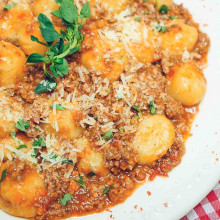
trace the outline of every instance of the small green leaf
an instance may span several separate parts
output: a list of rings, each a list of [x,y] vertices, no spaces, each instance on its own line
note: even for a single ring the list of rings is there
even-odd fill
[[[11,137],[14,138],[15,138],[16,134],[16,132],[11,132]]]
[[[121,134],[125,131],[124,130],[123,128],[120,128],[119,131]]]
[[[3,181],[7,174],[7,169],[3,170],[3,171],[1,175],[0,183],[2,183],[2,181]]]
[[[72,179],[79,184],[84,190],[86,190],[86,186],[83,180],[83,178],[79,173],[78,176],[79,174],[79,179],[78,180],[76,179]]]
[[[169,18],[173,20],[175,20],[179,17],[175,16],[170,16]]]
[[[43,14],[39,14],[38,18],[39,24],[40,22],[40,27],[41,33],[43,37],[46,42],[52,42],[61,38],[62,38],[62,35],[61,35],[55,30],[53,25],[51,21]]]
[[[41,63],[45,61],[45,57],[40,54],[36,53],[31,54],[27,59],[27,62],[25,63],[29,64],[32,63],[30,64],[35,63]]]
[[[23,148],[27,148],[27,145],[23,144],[24,145],[20,145],[19,147],[17,147],[18,150]]]
[[[46,43],[42,42],[36,37],[32,35],[31,36],[31,40],[45,46],[48,46]]]
[[[113,137],[113,132],[110,131],[106,132],[106,134],[101,138],[108,141],[109,140]]]
[[[26,130],[26,128],[29,128],[30,124],[26,121],[22,120],[24,119],[19,119],[17,123],[15,125],[16,128],[24,132],[28,132]]]
[[[162,5],[162,6],[159,11],[161,14],[167,14],[168,12],[169,11],[170,11],[168,7],[166,5]]]
[[[49,107],[54,108],[54,106],[56,110],[62,110],[60,111],[66,110],[66,107],[65,107],[58,103],[56,103],[52,105]]]
[[[156,110],[154,105],[154,101],[151,101],[149,104],[150,112],[153,116],[154,115],[156,114]]]
[[[90,18],[91,16],[90,6],[88,2],[85,4],[84,5],[81,10],[80,12],[80,16],[81,15],[85,18]]]
[[[96,175],[96,173],[92,171],[93,172],[88,173],[87,177],[91,177]]]
[[[64,164],[68,164],[73,165],[73,161],[69,160],[63,160],[62,163]]]
[[[57,17],[62,20],[63,18],[61,13],[60,10],[57,10],[50,13],[55,16],[56,17]]]
[[[135,21],[140,22],[140,17],[138,15],[136,18],[135,16]]]
[[[55,79],[47,77],[47,78],[41,81],[37,86],[34,91],[36,94],[40,94],[40,93],[54,90],[57,86],[57,83]]]
[[[58,5],[60,6],[62,4],[62,0],[55,0]]]
[[[136,110],[137,112],[138,110],[138,115],[133,118],[138,119],[142,116],[142,111],[136,106],[133,105],[132,108]]]
[[[76,4],[75,6],[71,0],[63,0],[60,8],[60,12],[64,20],[70,23],[72,23],[77,22],[78,18],[78,10],[76,6]]]
[[[13,4],[6,5],[4,8],[4,10],[8,11],[9,10],[17,5],[16,3],[11,3]]]
[[[74,197],[70,194],[68,193],[64,195],[63,199],[60,199],[60,203],[64,206],[66,205],[68,201],[69,201]]]
[[[38,151],[37,153],[37,148],[32,148],[33,152],[33,154],[31,156],[34,158],[36,158]]]
[[[109,191],[113,188],[112,184],[109,188],[109,186],[104,189],[102,195],[109,193]]]
[[[38,146],[42,147],[46,146],[46,144],[43,138],[38,138],[34,141],[33,146]]]
[[[59,75],[62,77],[68,74],[69,70],[69,65],[66,59],[64,57],[63,59],[63,63],[59,64],[60,63],[55,63],[55,67],[58,74]]]
[[[164,33],[167,31],[167,27],[165,26],[158,25],[154,28],[159,32]]]

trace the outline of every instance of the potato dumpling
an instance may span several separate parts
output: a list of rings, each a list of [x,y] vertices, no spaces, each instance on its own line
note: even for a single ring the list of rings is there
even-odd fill
[[[37,16],[41,13],[45,15],[49,18],[53,20],[52,21],[56,22],[57,20],[57,18],[50,13],[59,9],[59,5],[57,4],[55,0],[47,0],[45,3],[45,0],[34,0],[33,3],[33,10],[34,16],[39,17]]]
[[[122,40],[125,46],[126,50],[140,62],[145,63],[149,63],[157,61],[160,58],[156,55],[155,50],[155,38],[157,33],[151,30],[144,24],[134,20],[133,20],[126,22],[123,26],[122,36]]]
[[[80,155],[81,157],[77,165],[77,167],[79,171],[87,174],[93,171],[94,172],[98,175],[103,176],[107,176],[109,173],[108,169],[104,167],[104,160],[103,155],[99,152],[93,149],[92,149],[90,145],[88,145],[84,150],[82,154]]]
[[[40,41],[45,43],[45,41],[42,36],[39,26],[39,23],[37,22],[31,22],[33,23],[23,25],[20,30],[18,36],[18,42],[21,48],[25,53],[25,54],[29,55],[33,53],[38,53],[44,55],[45,55],[46,51],[47,51],[47,47],[31,40],[31,35],[32,35],[38,38]]]
[[[192,106],[198,104],[202,99],[203,98],[206,91],[206,82],[205,78],[203,74],[194,64],[188,63],[184,63],[181,65],[172,67],[167,75],[168,82],[167,85],[167,93],[177,101],[180,101],[183,105],[188,106]]]
[[[153,163],[156,160],[162,157],[172,145],[174,142],[175,134],[175,130],[173,125],[172,122],[163,115],[152,115],[148,117],[146,117],[142,120],[138,126],[135,137],[133,143],[134,151],[138,154],[139,158],[138,162],[142,165],[146,164],[149,165]]]
[[[81,52],[81,62],[84,66],[90,70],[100,74],[104,77],[107,77],[110,81],[114,81],[119,79],[124,70],[128,60],[123,44],[119,42],[118,36],[115,31],[111,30],[107,30],[103,29],[104,30],[94,31],[94,35],[84,40],[83,44],[87,46],[88,42],[92,45],[88,50]]]
[[[23,7],[23,4],[18,3],[18,4],[9,10],[7,11],[4,10],[0,16],[0,40],[3,40],[13,42],[17,42],[18,33],[20,29],[24,24],[29,23],[33,21],[33,17],[30,9],[27,8],[29,7]]]
[[[46,196],[47,192],[43,179],[33,168],[25,166],[24,170],[20,173],[9,168],[13,163],[8,161],[1,166],[1,174],[6,168],[8,173],[0,185],[0,208],[11,215],[19,217],[28,218],[34,217],[38,215],[42,215],[45,210],[40,206],[39,202],[42,197]]]
[[[195,27],[184,24],[184,22],[180,20],[175,20],[168,23],[164,25],[167,26],[167,32],[165,33],[161,33],[161,48],[163,52],[166,55],[181,54],[186,50],[190,52],[194,49],[196,43],[198,38],[198,32],[196,28]]]
[[[49,116],[49,123],[44,124],[43,126],[46,132],[46,133],[55,134],[62,137],[70,139],[74,139],[79,137],[82,133],[84,130],[82,127],[76,124],[77,118],[78,120],[81,116],[81,114],[78,110],[74,109],[67,109],[62,111],[60,110],[56,110],[55,115],[53,111],[52,110]]]
[[[26,57],[22,50],[10,43],[6,42],[1,42],[0,40],[0,86],[3,86],[16,85],[26,74],[24,70],[25,65],[26,61]]]

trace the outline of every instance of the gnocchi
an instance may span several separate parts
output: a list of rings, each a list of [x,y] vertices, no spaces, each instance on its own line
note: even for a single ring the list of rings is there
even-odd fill
[[[0,185],[0,208],[6,212],[10,214],[18,217],[31,218],[37,215],[42,214],[42,208],[36,205],[39,201],[39,199],[46,195],[47,191],[43,180],[40,175],[36,171],[36,170],[30,167],[24,169],[22,173],[17,173],[10,171],[11,162],[8,161],[1,166],[1,174],[6,168],[8,173]]]
[[[10,43],[1,41],[0,44],[0,86],[4,86],[15,85],[26,75],[25,70],[26,57],[23,51],[21,50],[17,47]]]
[[[118,79],[123,72],[127,63],[128,59],[124,48],[122,43],[120,43],[117,36],[115,32],[110,30],[103,30],[103,33],[100,29],[100,31],[96,31],[93,33],[95,33],[92,39],[85,39],[83,43],[84,45],[91,44],[92,44],[91,48],[81,53],[81,63],[91,71],[95,71],[102,75],[103,77],[107,77],[110,81],[114,81]]]
[[[55,134],[62,137],[70,139],[74,139],[79,137],[83,132],[84,130],[81,126],[76,124],[76,122],[77,118],[81,117],[81,115],[79,111],[75,109],[67,109],[63,111],[57,110],[56,109],[56,113],[51,112],[49,116],[49,123],[44,124],[44,126],[43,126],[46,132],[47,133],[51,134]]]
[[[191,52],[194,48],[198,38],[198,32],[196,28],[192,26],[186,25],[183,21],[179,20],[173,20],[164,25],[168,26],[167,27],[167,32],[165,33],[161,33],[161,44],[162,54],[168,55],[179,54],[184,53],[182,52],[187,51]]]
[[[138,126],[135,137],[133,142],[133,146],[134,150],[138,155],[138,163],[143,165],[144,164],[150,165],[151,164],[156,160],[162,157],[173,144],[174,142],[175,134],[175,130],[173,125],[172,122],[163,115],[153,115],[148,117],[144,117],[143,119]]]
[[[46,43],[41,34],[41,33],[38,22],[31,22],[33,23],[23,25],[20,30],[18,36],[18,42],[21,48],[25,53],[25,54],[29,55],[33,53],[38,53],[44,56],[47,50],[47,47],[31,40],[31,35],[35,36],[36,37],[42,42]]]
[[[192,106],[197,104],[203,99],[206,89],[206,81],[203,75],[199,69],[193,64],[189,63],[184,63],[181,65],[172,67],[170,71],[167,76],[168,81],[167,88],[167,93],[177,101],[180,101],[183,105],[188,106]]]

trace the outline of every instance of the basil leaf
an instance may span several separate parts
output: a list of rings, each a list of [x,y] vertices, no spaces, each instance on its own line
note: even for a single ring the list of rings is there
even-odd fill
[[[55,109],[58,110],[63,110],[61,111],[66,110],[66,107],[65,107],[58,103],[55,103],[55,105],[54,104],[49,107],[54,108],[54,105],[55,107]]]
[[[64,206],[66,205],[68,201],[69,201],[74,197],[70,194],[68,193],[64,195],[63,199],[60,199],[60,203]]]
[[[17,147],[18,150],[23,148],[27,148],[27,145],[23,144],[24,145],[20,145],[19,147]]]
[[[70,23],[72,23],[77,22],[78,18],[78,10],[76,6],[76,4],[75,6],[71,0],[63,0],[63,1],[60,8],[60,12],[64,20]]]
[[[62,38],[62,35],[61,35],[55,30],[53,25],[51,21],[43,14],[39,14],[38,18],[39,24],[40,22],[40,27],[41,33],[43,37],[46,42],[52,42],[61,38]]]
[[[17,123],[16,122],[15,127],[24,132],[28,132],[26,130],[26,128],[29,128],[30,124],[26,121],[22,120],[24,119],[19,119]]]
[[[8,11],[9,10],[18,4],[14,3],[11,3],[13,4],[6,5],[4,8],[4,10]]]
[[[86,3],[85,3],[80,12],[80,16],[81,15],[85,18],[90,18],[91,16],[90,6],[88,2]]]
[[[110,131],[106,132],[106,134],[101,138],[108,141],[109,140],[113,137],[113,133]]]
[[[34,63],[41,63],[45,61],[45,57],[40,54],[36,53],[31,54],[27,59],[27,63],[26,61],[27,64]]]
[[[57,10],[50,13],[55,16],[56,17],[57,17],[62,20],[63,18],[61,13],[60,10]]]
[[[58,76],[59,75],[62,77],[68,74],[69,70],[69,66],[67,61],[64,57],[63,59],[63,63],[59,64],[60,63],[55,63],[55,67],[57,72],[58,72]]]
[[[45,46],[49,46],[47,44],[42,42],[36,37],[32,35],[31,36],[31,40]]]
[[[1,175],[0,183],[2,183],[2,181],[3,181],[7,174],[7,169],[3,170],[3,171]]]
[[[54,90],[57,86],[57,84],[56,80],[51,77],[47,77],[47,78],[41,81],[37,86],[34,91],[36,94],[40,94],[40,93]]]

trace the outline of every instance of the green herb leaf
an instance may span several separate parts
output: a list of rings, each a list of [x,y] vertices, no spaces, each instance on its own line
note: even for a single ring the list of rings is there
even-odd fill
[[[13,4],[6,5],[4,8],[4,10],[8,11],[9,10],[18,4],[14,3],[11,3]]]
[[[86,186],[83,180],[83,178],[79,173],[78,176],[79,174],[79,179],[78,180],[76,179],[72,179],[79,184],[84,190],[86,190]]]
[[[158,25],[155,27],[158,32],[165,33],[167,31],[167,27],[165,26]]]
[[[144,12],[145,15],[148,15],[149,13],[148,9],[147,11],[146,9]]]
[[[40,27],[41,33],[43,37],[46,42],[52,42],[61,38],[63,36],[56,32],[56,29],[55,31],[54,27],[51,21],[43,14],[39,14],[38,18],[39,24],[40,22]]]
[[[45,46],[48,46],[46,43],[42,42],[36,37],[32,35],[31,36],[31,40]]]
[[[19,119],[17,123],[15,125],[16,128],[24,132],[28,132],[26,130],[26,128],[29,128],[30,124],[26,121],[22,120],[24,119]]]
[[[54,106],[56,110],[63,110],[61,111],[66,110],[66,109],[67,108],[58,103],[56,103],[52,105],[49,107],[54,108]]]
[[[46,146],[46,144],[43,138],[38,138],[34,141],[33,146],[38,146],[42,147]]]
[[[18,150],[23,148],[27,148],[27,145],[23,144],[18,147],[17,148]]]
[[[168,7],[166,5],[162,5],[162,6],[159,11],[161,14],[167,14],[168,12],[169,11],[170,11]]]
[[[88,2],[85,4],[84,5],[81,10],[80,12],[81,13],[79,14],[85,18],[89,18],[91,15],[90,6]]]
[[[74,197],[70,194],[68,193],[64,195],[63,199],[60,199],[60,203],[64,206],[66,205],[68,201],[69,201]]]
[[[2,183],[2,181],[3,181],[7,174],[7,169],[3,170],[3,171],[1,175],[0,183]]]
[[[14,138],[15,138],[16,134],[16,132],[11,132],[11,137]]]
[[[138,113],[137,117],[136,115],[135,118],[135,119],[139,119],[142,115],[142,111],[136,106],[133,105],[132,108],[136,110]]]
[[[91,177],[96,175],[96,173],[92,171],[93,172],[88,173],[87,177]]]
[[[51,14],[59,18],[60,19],[62,19],[62,15],[60,11],[61,10],[57,10],[52,12],[51,13]]]
[[[150,112],[153,116],[154,115],[156,114],[156,110],[154,105],[154,101],[151,101],[149,104]]]
[[[104,189],[102,195],[109,193],[109,191],[113,188],[112,184],[109,188],[109,186]]]
[[[61,63],[56,63],[55,66],[56,70],[61,77],[62,77],[68,74],[69,68],[69,66],[67,61],[64,57],[62,60],[64,61]]]
[[[43,80],[39,83],[35,89],[35,91],[33,91],[37,94],[41,94],[40,93],[54,90],[57,86],[57,84],[56,80],[55,80],[52,78],[47,77],[47,78]]]
[[[179,17],[175,16],[170,16],[169,18],[173,20],[175,20]]]
[[[140,17],[136,16],[138,17],[135,17],[135,21],[140,22]]]
[[[62,163],[64,163],[68,164],[73,165],[73,161],[69,160],[63,160]]]
[[[123,128],[120,128],[119,131],[121,134],[125,131],[124,130]]]
[[[35,158],[36,157],[38,152],[37,153],[37,148],[32,148],[33,152],[31,156]]]
[[[27,59],[27,62],[25,63],[30,64],[37,63],[41,63],[45,61],[45,57],[40,54],[36,53],[31,54]]]
[[[70,23],[73,23],[77,21],[78,19],[78,11],[76,5],[75,6],[71,0],[63,0],[61,5],[60,10],[62,16],[64,20]]]
[[[113,132],[110,131],[106,132],[106,134],[101,138],[108,141],[109,140],[113,137]]]

